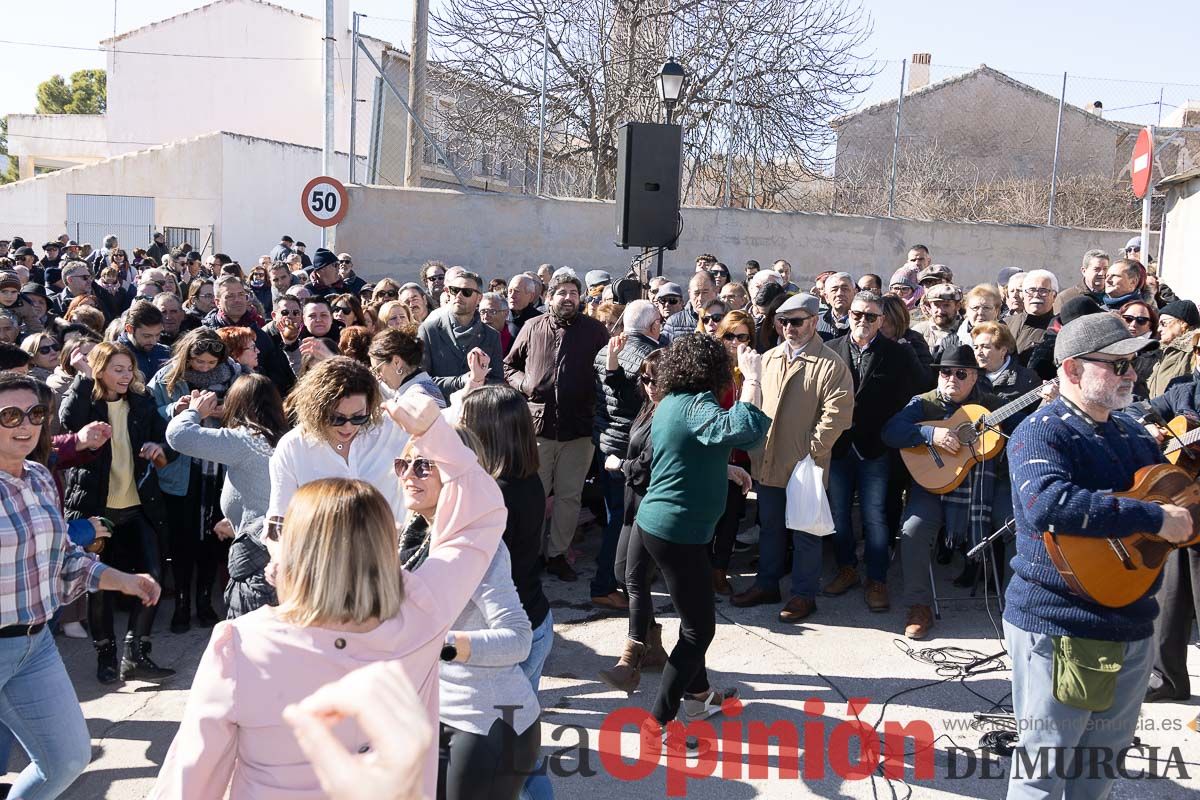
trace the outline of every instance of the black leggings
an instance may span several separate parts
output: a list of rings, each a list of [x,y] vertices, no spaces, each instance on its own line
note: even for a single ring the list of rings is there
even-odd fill
[[[727,570],[731,560],[736,536],[745,506],[745,497],[739,484],[728,480],[727,498],[724,512],[716,525],[710,547],[711,564],[714,569]]]
[[[186,495],[179,496],[163,493],[171,525],[171,559],[176,595],[186,603],[190,603],[193,573],[197,576],[195,585],[197,600],[208,597],[227,548],[211,531],[211,527],[220,517],[211,513],[211,505],[216,503],[220,489],[212,485],[211,479],[206,479],[197,466],[193,465]]]
[[[139,505],[128,509],[106,510],[104,514],[113,522],[115,527],[99,559],[104,563],[130,573],[146,573],[161,583],[161,568],[157,532]],[[88,616],[91,635],[94,642],[115,641],[114,622],[114,602],[121,593],[114,591],[107,590],[90,593],[88,601]],[[150,637],[157,606],[145,607],[137,599],[130,599],[128,632],[141,637]]]
[[[516,800],[527,778],[536,768],[540,753],[540,722],[535,722],[521,735],[499,718],[493,723],[486,736],[465,732],[441,723],[439,733],[439,764],[437,794],[438,800]]]
[[[630,638],[644,643],[649,624],[652,602],[646,577],[653,564],[660,568],[680,621],[679,640],[669,655],[652,713],[659,722],[665,723],[675,719],[684,692],[699,693],[710,689],[705,664],[706,651],[715,634],[715,606],[711,583],[711,567],[709,559],[709,544],[684,544],[671,542],[642,531],[635,524],[631,538],[627,582],[630,600]]]

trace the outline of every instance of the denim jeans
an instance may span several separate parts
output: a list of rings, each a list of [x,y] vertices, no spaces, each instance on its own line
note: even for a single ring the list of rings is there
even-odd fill
[[[792,561],[790,595],[814,599],[817,593],[822,563],[822,547],[821,538],[808,533],[786,529],[786,489],[779,487],[773,487],[760,484],[758,490],[758,504],[760,528],[760,560],[756,583],[759,588],[770,591],[778,590],[780,581],[784,574],[788,536],[792,537],[794,550]]]
[[[601,463],[599,479],[604,498],[607,519],[603,529],[601,545],[596,558],[596,570],[590,589],[592,597],[601,597],[616,591],[618,583],[614,571],[614,564],[624,517],[624,500],[625,486],[623,473],[608,471]]]
[[[90,738],[78,699],[48,628],[44,628],[34,637],[0,638],[0,721],[12,734],[29,755],[30,763],[18,776],[11,790],[11,796],[31,800],[46,800],[57,797],[69,787],[88,765],[91,755]]]
[[[888,566],[888,547],[890,536],[886,518],[886,499],[890,460],[886,454],[874,459],[863,459],[852,452],[846,456],[831,461],[829,499],[836,530],[834,536],[836,559],[838,567],[856,567],[858,563],[855,537],[852,524],[851,510],[856,487],[859,494],[865,545],[864,555],[867,579],[886,583]]]
[[[1004,621],[1003,626],[1006,645],[1013,663],[1012,690],[1014,714],[1022,730],[1018,747],[1024,749],[1027,759],[1013,757],[1007,796],[1009,800],[1053,797],[1101,799],[1108,796],[1113,784],[1113,777],[1104,777],[1103,759],[1095,775],[1089,773],[1088,754],[1102,752],[1101,747],[1116,754],[1131,745],[1154,657],[1153,637],[1126,643],[1123,665],[1117,679],[1114,703],[1106,712],[1093,712],[1068,706],[1055,699],[1053,688],[1053,638],[1049,635],[1028,632]],[[1034,768],[1031,775],[1025,774],[1024,763],[1033,764],[1041,758],[1046,769]],[[1127,766],[1132,770],[1140,768],[1142,762],[1134,761]],[[1063,777],[1076,774],[1082,777],[1067,780]],[[1082,774],[1075,771],[1080,762],[1083,768]],[[1070,760],[1058,763],[1063,756]]]
[[[545,663],[552,648],[554,637],[552,613],[548,611],[544,620],[533,632],[533,637],[529,655],[520,665],[522,671],[531,684],[535,693],[537,692]],[[527,779],[519,796],[519,800],[552,800],[554,795],[551,783],[546,773],[546,764],[543,758],[531,775]]]

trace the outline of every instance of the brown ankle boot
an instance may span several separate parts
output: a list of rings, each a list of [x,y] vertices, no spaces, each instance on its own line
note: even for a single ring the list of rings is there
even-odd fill
[[[647,636],[646,651],[641,663],[641,670],[655,672],[661,671],[667,662],[668,655],[662,643],[662,624],[651,624]]]
[[[632,694],[637,688],[640,682],[641,665],[647,649],[646,645],[642,644],[631,639],[627,639],[623,653],[618,662],[612,669],[602,670],[598,673],[600,679],[606,684],[613,688]]]

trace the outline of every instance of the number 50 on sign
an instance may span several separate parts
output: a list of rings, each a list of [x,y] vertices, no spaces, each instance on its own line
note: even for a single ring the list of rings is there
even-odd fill
[[[344,185],[335,178],[320,176],[309,181],[304,187],[301,197],[301,207],[304,214],[311,223],[319,227],[330,227],[338,224],[346,215],[348,208],[348,196]]]

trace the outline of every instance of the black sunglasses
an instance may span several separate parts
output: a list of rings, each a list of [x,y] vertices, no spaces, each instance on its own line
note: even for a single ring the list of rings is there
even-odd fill
[[[750,335],[747,333],[736,333],[728,332],[723,335],[723,340],[728,342],[731,341],[736,341],[740,343],[748,343],[750,340]]]
[[[299,309],[289,310],[284,309],[276,312],[282,316],[296,317],[300,317],[302,313]]]
[[[360,428],[370,422],[370,415],[365,413],[347,417],[340,414],[334,414],[329,417],[329,424],[333,427],[342,427],[348,423]]]
[[[644,385],[653,385],[655,382],[655,378],[644,374],[639,377],[640,382]]]
[[[681,303],[682,301],[680,297],[672,295],[660,296],[654,301],[660,305],[673,305]]]
[[[6,407],[0,410],[0,426],[7,428],[15,428],[21,425],[22,421],[27,419],[31,425],[38,426],[42,425],[45,421],[49,411],[48,406],[44,404],[36,404],[26,411],[14,406]]]
[[[1110,360],[1095,358],[1090,358],[1083,356],[1077,356],[1078,360],[1109,365],[1112,369],[1115,376],[1123,376],[1129,371],[1133,364],[1132,359],[1126,359]]]
[[[466,298],[471,298],[476,294],[478,290],[467,287],[459,287],[452,286],[447,287],[447,291],[453,296],[461,295]]]
[[[804,316],[802,317],[795,317],[777,318],[780,323],[785,327],[795,326],[798,327],[802,325],[809,320],[813,318],[812,316]]]
[[[881,315],[877,313],[858,311],[860,310],[850,310],[850,317],[856,321],[859,321],[865,319],[869,324],[873,324],[879,319]]]
[[[46,345],[39,346],[38,351],[39,355],[46,355],[53,352],[61,352],[61,347],[57,344],[52,344]]]
[[[398,477],[403,478],[407,475],[410,469],[415,477],[419,479],[424,479],[428,477],[434,469],[435,465],[432,461],[424,458],[404,459],[406,458],[395,458],[393,465],[394,471]]]
[[[960,380],[966,380],[973,371],[974,370],[962,369],[940,368],[938,371],[940,376],[947,378],[954,377]]]
[[[730,277],[730,273],[726,271],[720,270],[711,270],[710,273],[713,277],[721,277],[728,278]]]
[[[352,264],[352,261],[348,259],[339,259],[338,262],[340,264]]]
[[[352,314],[354,313],[352,308],[344,306],[334,306],[334,313],[348,314]]]
[[[437,275],[431,275],[427,276],[427,281],[437,283],[443,282],[445,278],[445,274],[441,274]]]
[[[392,298],[394,299],[398,297],[398,292],[393,290],[375,290],[372,294],[372,298]]]
[[[1122,315],[1122,317],[1128,324],[1148,325],[1151,321],[1151,317],[1145,316]]]
[[[718,324],[725,318],[725,314],[712,314],[710,315],[705,315],[702,319],[703,323],[707,324],[711,323]]]
[[[209,354],[220,357],[224,355],[226,349],[224,343],[219,341],[199,341],[194,347],[193,351],[195,355],[205,354]]]

